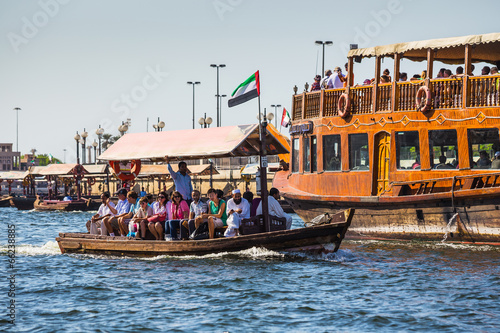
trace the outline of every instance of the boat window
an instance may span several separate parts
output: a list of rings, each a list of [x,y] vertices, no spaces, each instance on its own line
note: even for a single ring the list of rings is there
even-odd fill
[[[299,170],[299,140],[300,139],[296,138],[292,140],[292,163],[291,168],[292,166],[292,172],[298,172]]]
[[[419,139],[419,135],[418,131],[408,131],[406,132],[396,132],[396,151],[397,169],[412,169],[416,170],[421,168],[420,157]]]
[[[492,160],[495,159],[495,153],[500,150],[499,134],[498,129],[468,129],[467,132],[468,136],[469,150],[470,164],[471,168],[484,169],[492,168]],[[493,163],[493,168],[497,168],[497,163]]]
[[[323,138],[323,163],[325,171],[341,171],[341,135],[324,135]]]
[[[318,137],[314,136],[312,137],[311,138],[311,171],[313,172],[317,172],[317,138]]]
[[[458,159],[457,136],[456,130],[431,130],[429,133],[430,163],[433,169],[458,169]]]
[[[365,132],[361,134],[350,134],[348,138],[349,138],[349,166],[350,170],[369,170],[368,142],[368,136]]]
[[[310,138],[308,137],[303,137],[303,168],[304,172],[310,172],[311,170],[310,155]]]

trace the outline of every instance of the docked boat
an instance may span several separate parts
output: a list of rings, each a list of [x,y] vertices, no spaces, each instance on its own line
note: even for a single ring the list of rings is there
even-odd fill
[[[278,172],[273,183],[302,219],[308,220],[325,213],[332,214],[350,207],[357,209],[347,236],[358,239],[442,240],[446,236],[448,241],[500,244],[500,170],[493,167],[500,165],[492,159],[500,149],[499,133],[500,123],[500,76],[495,74],[472,76],[472,63],[483,63],[497,65],[500,58],[500,33],[404,43],[351,50],[348,54],[348,68],[345,88],[299,93],[293,96],[292,123],[290,130],[292,146],[290,170]],[[355,63],[371,57],[375,57],[375,77],[372,83],[360,86],[354,85]],[[427,77],[403,82],[399,77],[402,59],[426,62]],[[434,61],[463,66],[464,74],[435,76]],[[381,60],[385,57],[394,58],[393,82],[381,83]]]
[[[271,250],[286,251],[315,251],[327,249],[334,251],[338,249],[353,216],[355,210],[348,210],[328,219],[323,224],[290,230],[286,230],[286,219],[267,215],[267,193],[266,182],[262,182],[261,188],[264,214],[242,221],[239,236],[228,238],[224,237],[204,240],[174,241],[160,241],[138,240],[122,237],[113,237],[93,235],[82,233],[61,233],[57,240],[63,253],[85,253],[139,256],[174,255],[188,255],[238,251],[254,247],[263,247]],[[283,155],[286,159],[289,152],[287,140],[275,128],[264,121],[262,124],[233,126],[190,130],[126,134],[104,152],[98,159],[109,162],[114,171],[128,181],[141,173],[141,159],[147,159],[158,162],[164,161],[166,155],[171,160],[181,160],[236,156],[249,156],[260,155],[260,171],[262,179],[266,179],[267,155]],[[122,172],[120,165],[131,165],[126,174]],[[192,138],[205,138],[196,141]]]
[[[10,202],[11,196],[4,196],[0,198],[0,207],[9,207],[11,206]]]

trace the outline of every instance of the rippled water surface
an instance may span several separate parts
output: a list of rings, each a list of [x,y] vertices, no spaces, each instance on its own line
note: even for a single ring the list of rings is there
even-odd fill
[[[291,255],[254,248],[237,253],[187,257],[161,257],[142,259],[78,255],[61,255],[55,239],[59,232],[84,231],[84,222],[93,213],[21,212],[11,208],[0,208],[1,226],[0,246],[2,281],[0,285],[0,331],[27,332],[173,332],[178,331],[201,332],[256,332],[409,331],[469,331],[496,332],[500,331],[500,248],[485,246],[455,245],[443,243],[410,243],[345,241],[336,255]],[[9,273],[7,249],[8,223],[16,225],[15,298],[9,297]],[[10,325],[7,308],[11,299],[16,301],[16,326]],[[295,227],[301,226],[299,218],[294,221]]]

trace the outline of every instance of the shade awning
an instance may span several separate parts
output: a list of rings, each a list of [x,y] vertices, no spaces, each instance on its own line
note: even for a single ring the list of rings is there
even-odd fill
[[[204,164],[200,165],[190,165],[188,166],[191,171],[191,173],[190,174],[194,176],[202,176],[209,175],[211,174],[210,169],[210,164]],[[219,173],[215,167],[214,165],[212,168],[212,175],[219,174]]]
[[[76,164],[51,164],[49,165],[39,172],[40,175],[47,176],[51,176],[66,175],[73,174],[73,169],[78,165]]]
[[[171,131],[126,134],[99,156],[99,160],[114,161],[149,159],[155,161],[161,161],[167,156],[172,159],[184,160],[217,157],[250,156],[259,155],[260,150],[259,131],[259,124],[245,125]],[[266,131],[267,155],[289,154],[289,147],[284,146],[276,134],[271,131]]]
[[[7,171],[9,172],[4,172],[0,173],[0,179],[5,180],[21,180],[23,179],[29,174],[28,171]]]
[[[380,56],[383,57],[393,57],[395,53],[402,54],[402,57],[415,61],[423,61],[427,59],[427,49],[431,49],[435,50],[434,59],[447,64],[460,64],[464,63],[465,53],[465,45],[473,45],[472,56],[472,62],[484,62],[494,64],[500,60],[500,33],[489,33],[489,34],[465,36],[401,43],[358,49],[350,50],[347,57],[357,57],[355,56],[368,57]]]
[[[42,175],[43,170],[47,167],[45,166],[30,166],[28,171],[29,175],[36,176]]]
[[[108,164],[87,164],[85,165],[84,166],[85,170],[87,171],[89,175],[105,175],[107,171],[108,167]]]

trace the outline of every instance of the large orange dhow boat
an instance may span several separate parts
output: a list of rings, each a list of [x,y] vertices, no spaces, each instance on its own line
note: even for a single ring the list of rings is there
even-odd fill
[[[274,184],[299,216],[306,221],[325,213],[333,213],[350,208],[357,209],[347,236],[353,238],[424,240],[442,240],[445,235],[448,241],[500,243],[500,169],[493,169],[499,162],[491,162],[491,158],[500,150],[500,75],[472,76],[472,63],[487,63],[495,66],[500,59],[500,33],[488,34],[423,41],[352,50],[348,53],[347,87],[340,89],[330,89],[293,95],[292,126],[291,125],[292,156],[289,171],[281,171],[275,176]],[[402,58],[427,62],[427,79],[399,82],[400,63]],[[375,79],[371,85],[353,86],[354,63],[375,56]],[[441,77],[433,78],[433,61],[449,64],[462,64],[465,74],[445,78]],[[385,57],[394,58],[394,80],[390,83],[380,83],[381,61]]]

